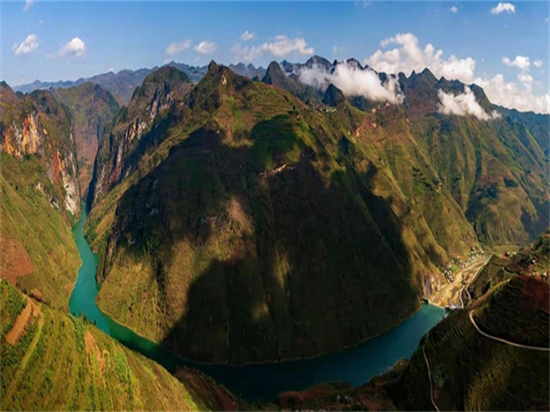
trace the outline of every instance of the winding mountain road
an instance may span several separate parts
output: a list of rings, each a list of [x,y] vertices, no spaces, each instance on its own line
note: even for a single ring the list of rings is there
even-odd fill
[[[429,362],[426,355],[425,350],[425,346],[423,346],[422,349],[428,372],[430,385],[430,393],[431,401],[437,412],[441,412],[440,411],[435,401],[433,395],[433,386],[430,368]],[[429,331],[426,337],[426,342],[427,340],[429,335]]]
[[[474,312],[473,310],[469,312],[469,318],[473,325],[479,333],[488,338],[493,340],[513,346],[526,349],[550,352],[550,348],[531,346],[520,344],[490,335],[482,331],[475,322],[473,316]]]

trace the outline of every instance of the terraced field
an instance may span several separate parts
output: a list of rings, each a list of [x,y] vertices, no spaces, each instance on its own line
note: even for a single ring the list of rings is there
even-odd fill
[[[410,410],[434,410],[431,400],[431,392],[438,410],[549,410],[549,352],[539,351],[516,347],[487,338],[479,333],[469,319],[469,311],[462,310],[453,313],[433,328],[424,338],[414,355],[401,381],[402,395],[392,395],[398,406]],[[535,280],[516,277],[500,287],[487,298],[474,304],[476,320],[481,328],[487,328],[487,332],[514,342],[544,346],[548,346],[548,295],[540,291],[535,299],[529,294],[533,286],[529,282],[537,282],[537,290],[543,290],[549,285]],[[430,366],[432,385],[431,389],[426,358]]]
[[[478,299],[484,295],[502,281],[512,278],[513,275],[505,271],[503,268],[510,264],[509,260],[494,255],[490,259],[486,266],[481,270],[466,289],[462,295],[465,305],[469,301]]]
[[[212,383],[207,386],[203,377],[192,371],[186,371],[181,382],[156,363],[124,347],[82,319],[71,316],[30,300],[2,279],[1,284],[1,366],[0,373],[2,410],[213,410],[235,409],[236,403],[228,392]],[[16,339],[10,331],[18,329]]]
[[[475,312],[474,318],[480,329],[491,335],[520,344],[542,347],[549,347],[550,338],[549,331],[550,320],[549,313],[549,301],[550,289],[548,283],[538,280],[533,277],[521,276],[511,280],[506,286],[498,289],[491,295],[487,303]]]

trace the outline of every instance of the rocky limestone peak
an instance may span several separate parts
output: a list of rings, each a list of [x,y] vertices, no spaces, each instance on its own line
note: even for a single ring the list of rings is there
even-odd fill
[[[217,71],[219,68],[218,64],[213,60],[212,59],[208,66],[208,72],[213,71]]]
[[[272,61],[269,65],[267,69],[266,73],[262,81],[263,83],[268,84],[278,84],[278,82],[283,81],[286,77],[286,75],[278,62]]]
[[[323,104],[334,107],[340,104],[345,101],[345,97],[342,91],[335,86],[331,83],[328,87],[323,98]]]
[[[326,59],[320,56],[316,55],[315,55],[310,58],[309,58],[305,64],[305,67],[310,68],[316,67],[316,66],[327,71],[331,68],[331,63]]]

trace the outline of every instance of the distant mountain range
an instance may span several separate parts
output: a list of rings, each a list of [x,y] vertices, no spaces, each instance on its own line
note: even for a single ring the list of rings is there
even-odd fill
[[[136,70],[122,70],[116,73],[112,71],[87,78],[80,78],[74,81],[43,82],[38,79],[31,83],[20,85],[13,87],[14,92],[29,93],[35,90],[52,88],[57,89],[78,86],[86,82],[90,82],[95,83],[112,93],[119,104],[128,104],[136,87],[140,86],[143,82],[146,76],[160,68],[156,66],[152,68],[144,68]],[[164,65],[174,67],[186,74],[192,81],[197,82],[206,74],[209,66],[193,66],[173,61]],[[227,66],[237,74],[250,78],[257,77],[261,79],[265,74],[266,70],[261,67],[256,68],[253,64],[246,65],[242,63]]]

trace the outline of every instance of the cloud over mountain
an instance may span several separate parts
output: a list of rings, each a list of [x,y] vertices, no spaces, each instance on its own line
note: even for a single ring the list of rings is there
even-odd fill
[[[362,70],[345,62],[338,64],[332,73],[326,71],[318,66],[310,68],[302,68],[299,77],[302,82],[308,85],[319,88],[324,89],[331,83],[338,88],[347,96],[363,96],[366,98],[377,101],[388,101],[392,103],[403,103],[403,97],[399,90],[397,80],[390,76],[384,84],[373,70]]]
[[[414,70],[418,72],[422,71],[426,67],[430,69],[436,77],[444,77],[448,79],[456,79],[466,83],[470,83],[474,77],[476,61],[470,57],[460,59],[452,55],[448,59],[444,59],[442,50],[435,50],[434,46],[430,43],[426,45],[423,50],[419,45],[417,37],[410,33],[401,33],[383,40],[379,45],[383,48],[394,44],[398,46],[388,51],[378,50],[368,58],[364,59],[364,63],[379,71],[396,74],[402,72],[408,76]]]
[[[476,99],[474,94],[469,87],[466,86],[463,94],[455,95],[438,90],[438,96],[441,103],[439,109],[440,112],[445,114],[463,116],[473,116],[480,120],[489,120],[501,117],[497,112],[493,111],[493,113],[489,114],[480,106]]]

